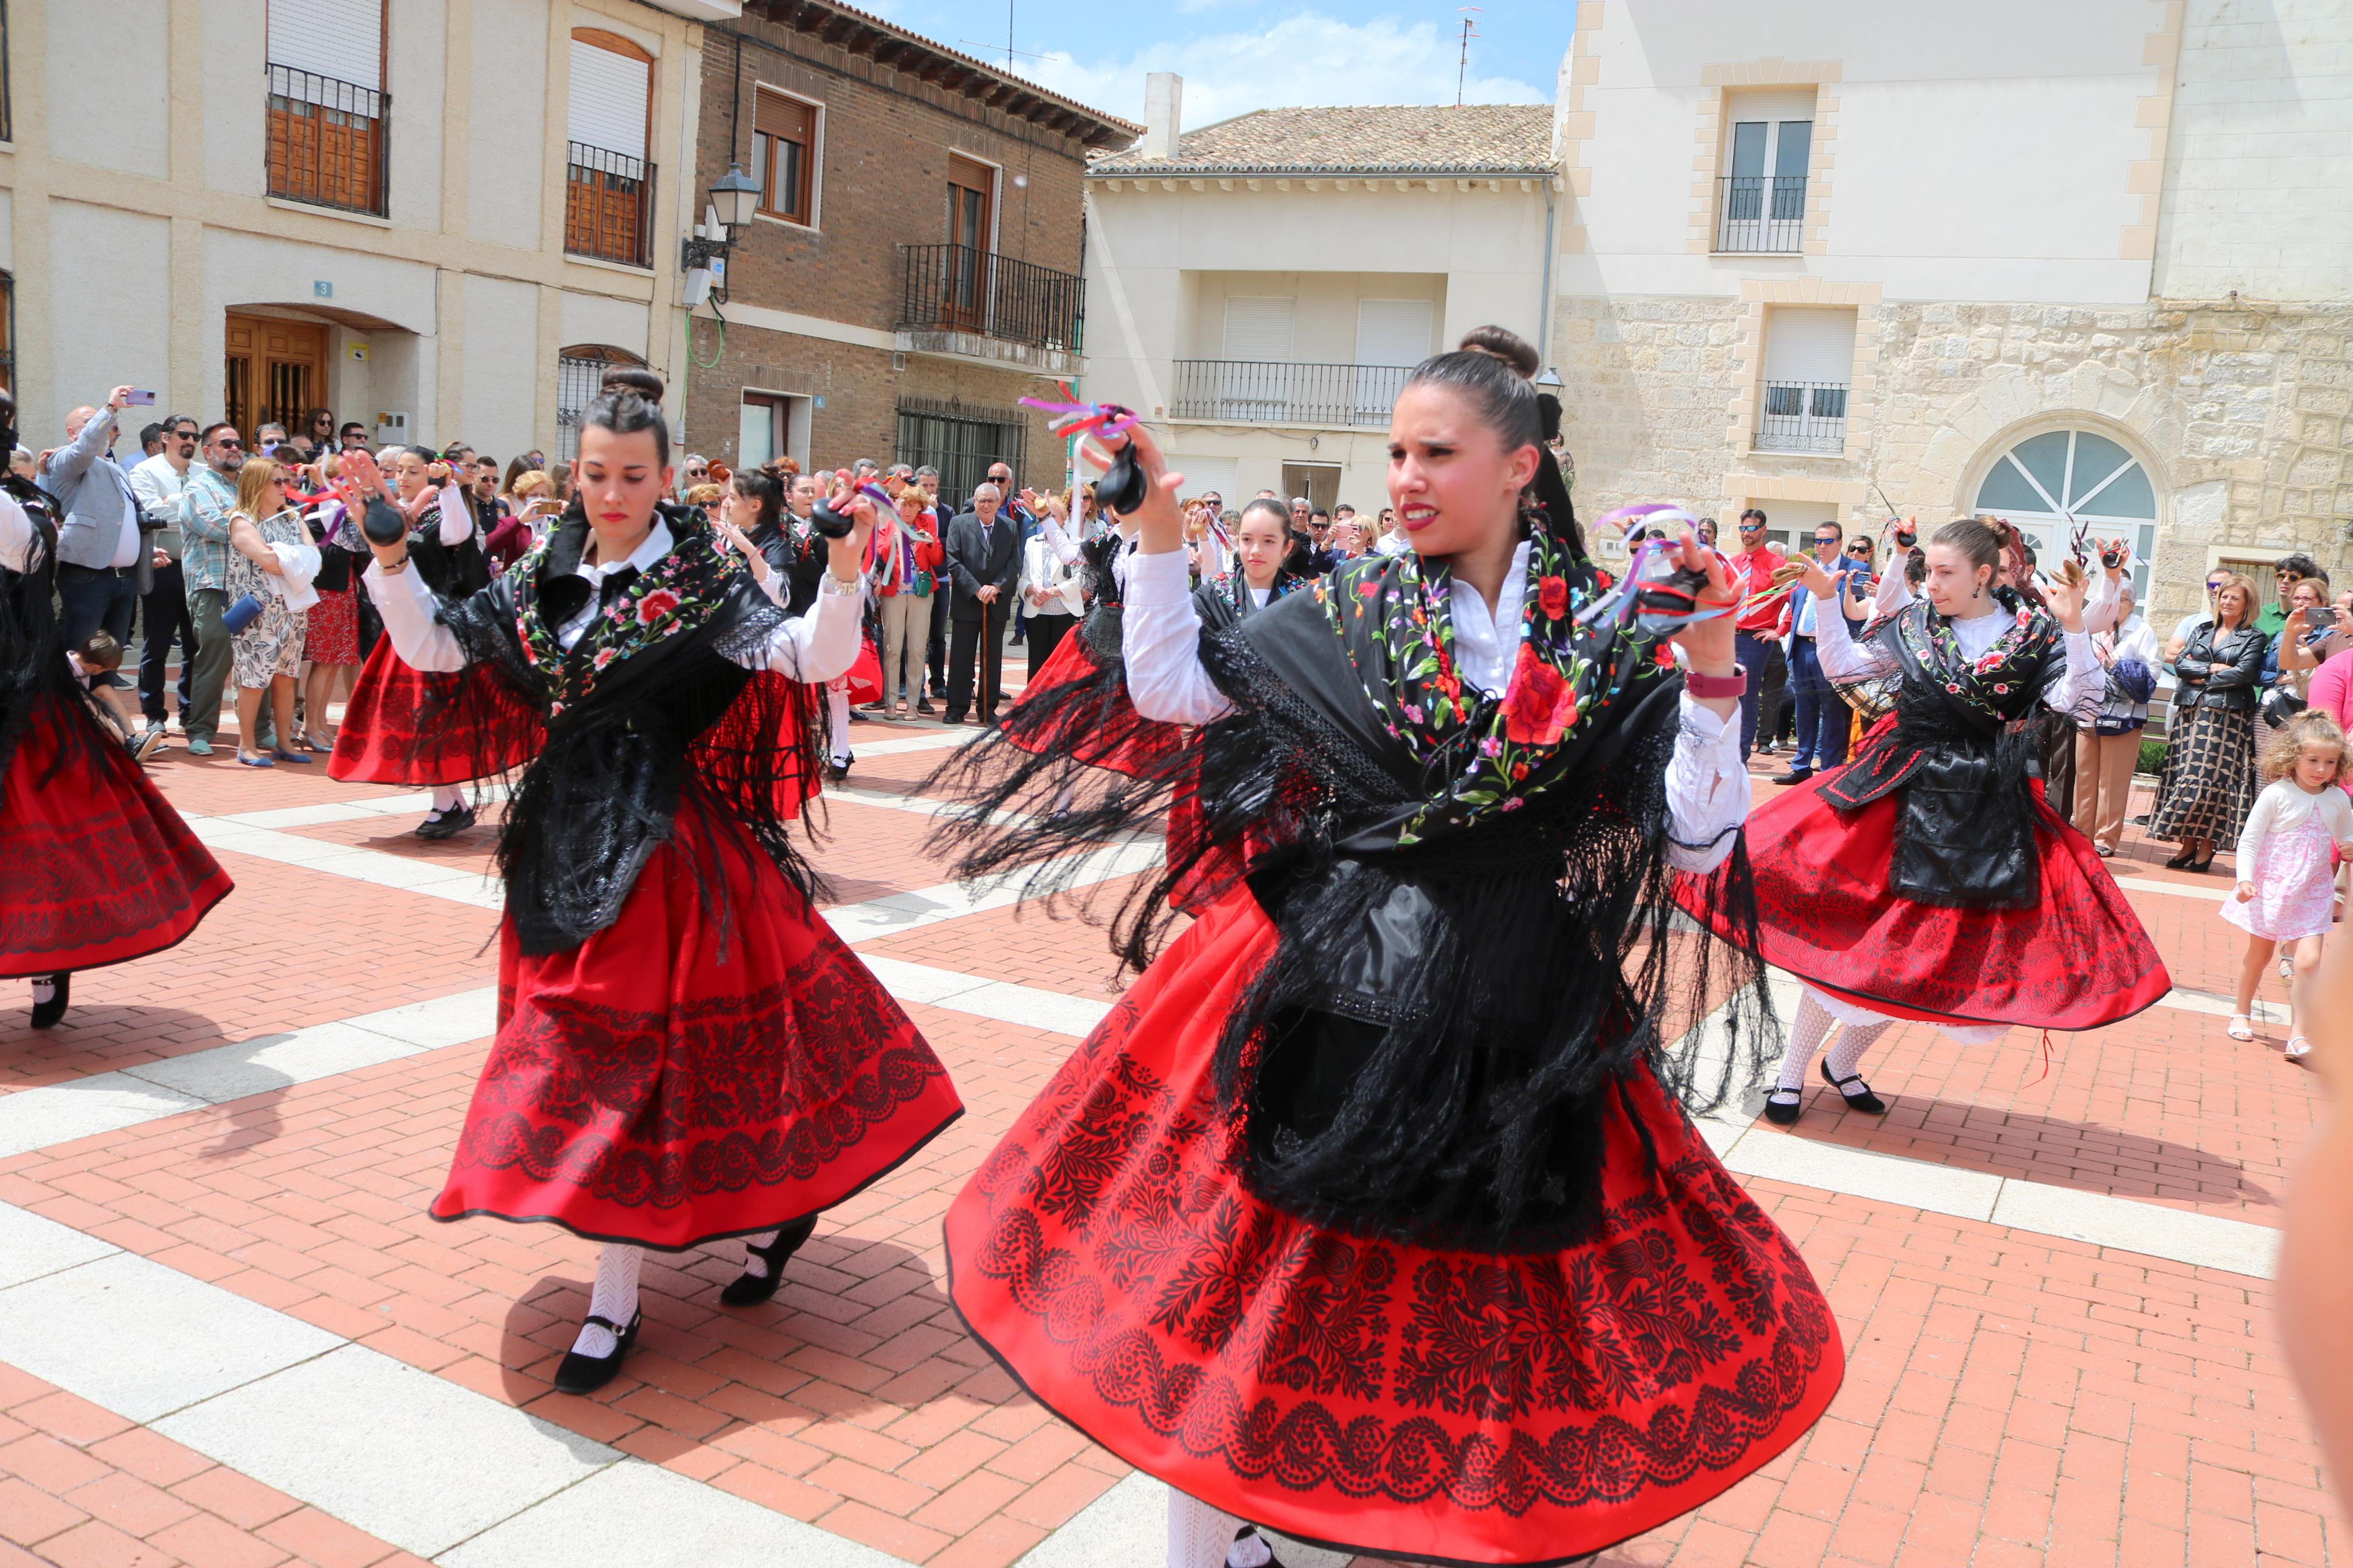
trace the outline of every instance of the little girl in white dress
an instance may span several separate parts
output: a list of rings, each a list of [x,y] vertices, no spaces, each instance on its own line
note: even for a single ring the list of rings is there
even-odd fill
[[[2241,1042],[2254,1038],[2251,1017],[2254,990],[2279,943],[2294,943],[2294,976],[2290,987],[2291,1037],[2284,1050],[2287,1059],[2300,1063],[2311,1048],[2305,1033],[2309,989],[2332,919],[2334,885],[2331,849],[2353,858],[2353,806],[2341,784],[2353,769],[2345,735],[2329,714],[2307,709],[2281,728],[2264,754],[2261,771],[2266,785],[2247,817],[2237,847],[2236,895],[2222,905],[2221,918],[2249,932],[2229,1035]]]

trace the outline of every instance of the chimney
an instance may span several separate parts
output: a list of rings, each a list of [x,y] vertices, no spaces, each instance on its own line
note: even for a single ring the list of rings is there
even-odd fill
[[[1163,161],[1176,157],[1180,122],[1182,77],[1173,73],[1151,72],[1146,77],[1146,131],[1140,145],[1143,157]]]

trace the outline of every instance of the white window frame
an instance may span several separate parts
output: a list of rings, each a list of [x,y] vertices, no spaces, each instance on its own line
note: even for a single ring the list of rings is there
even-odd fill
[[[753,85],[755,100],[757,91],[768,91],[807,106],[812,110],[812,146],[810,152],[810,220],[805,224],[754,207],[754,220],[801,232],[821,233],[823,216],[824,154],[827,134],[827,107],[824,102],[771,83],[756,81]],[[762,200],[766,199],[767,169],[764,166],[759,173],[763,183]]]

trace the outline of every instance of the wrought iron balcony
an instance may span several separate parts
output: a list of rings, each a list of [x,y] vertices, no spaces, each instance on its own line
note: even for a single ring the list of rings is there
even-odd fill
[[[1844,448],[1848,388],[1847,384],[1767,383],[1764,389],[1755,448],[1760,451],[1840,453]]]
[[[1075,369],[1083,334],[1084,283],[1082,278],[972,247],[936,244],[902,247],[902,291],[896,325],[902,351],[999,359],[1063,374]]]
[[[565,249],[569,254],[642,268],[651,266],[650,245],[656,167],[649,162],[576,142],[567,143]]]
[[[1718,252],[1793,254],[1801,252],[1806,203],[1805,175],[1727,177],[1719,179],[1718,224],[1715,248]]]
[[[270,196],[375,216],[385,215],[388,95],[351,83],[280,65],[268,66],[268,121],[266,140],[266,191]]]
[[[1208,360],[1175,361],[1173,417],[1230,423],[1386,429],[1396,399],[1410,372],[1409,367]]]

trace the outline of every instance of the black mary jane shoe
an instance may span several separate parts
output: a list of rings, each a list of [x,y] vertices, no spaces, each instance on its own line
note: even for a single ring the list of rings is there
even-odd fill
[[[416,837],[431,841],[446,840],[476,826],[478,818],[472,806],[469,805],[427,818],[414,830]]]
[[[556,1392],[586,1396],[605,1385],[616,1375],[628,1352],[632,1348],[644,1316],[640,1307],[625,1329],[599,1315],[590,1314],[584,1322],[603,1327],[615,1333],[617,1342],[613,1352],[603,1357],[591,1357],[575,1350],[567,1352],[559,1364],[552,1384]]]
[[[2192,866],[2195,852],[2186,849],[2180,853],[2164,861],[2163,865],[2165,868],[2177,869],[2187,869]]]
[[[1236,1533],[1234,1541],[1237,1545],[1245,1541],[1261,1539],[1258,1528],[1253,1525],[1245,1524]],[[1272,1553],[1271,1543],[1267,1543],[1269,1553],[1264,1568],[1285,1568],[1280,1557]],[[1228,1558],[1230,1562],[1230,1552]]]
[[[720,1297],[723,1305],[746,1306],[769,1301],[779,1289],[786,1261],[809,1238],[815,1229],[816,1216],[812,1215],[780,1229],[776,1238],[765,1247],[747,1247],[747,1251],[764,1260],[767,1272],[756,1276],[747,1271],[723,1288]]]
[[[1763,1110],[1766,1119],[1773,1124],[1782,1126],[1793,1125],[1799,1120],[1803,1106],[1803,1092],[1776,1089],[1768,1092]],[[1786,1103],[1773,1097],[1786,1093],[1797,1094],[1796,1098]]]
[[[35,1029],[49,1029],[58,1023],[68,1009],[69,1002],[70,973],[61,973],[47,977],[53,989],[48,1001],[36,1001],[31,1010],[30,1024]]]
[[[1819,1064],[1820,1076],[1839,1091],[1848,1108],[1869,1114],[1877,1115],[1884,1114],[1888,1109],[1885,1103],[1871,1090],[1867,1083],[1858,1075],[1838,1078],[1833,1076],[1826,1060]],[[1851,1084],[1862,1086],[1859,1093],[1850,1093],[1846,1087]]]

